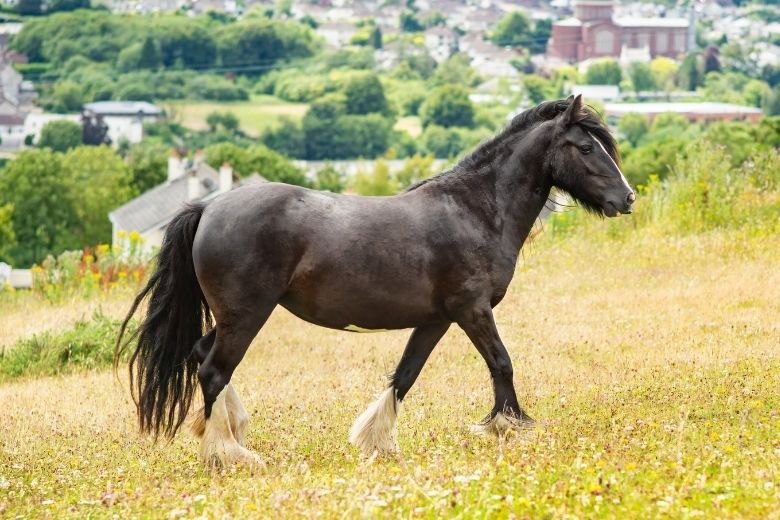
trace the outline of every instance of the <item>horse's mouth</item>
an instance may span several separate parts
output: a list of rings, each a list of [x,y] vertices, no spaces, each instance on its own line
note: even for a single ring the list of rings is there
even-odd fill
[[[627,205],[621,209],[618,209],[616,205],[612,202],[608,201],[606,206],[603,209],[605,215],[611,218],[620,216],[624,214],[632,214],[632,205]]]

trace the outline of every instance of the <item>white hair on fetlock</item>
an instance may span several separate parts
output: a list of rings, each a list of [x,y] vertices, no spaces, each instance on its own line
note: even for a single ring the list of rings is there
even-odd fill
[[[493,417],[476,424],[471,425],[471,431],[478,434],[485,435],[491,434],[501,438],[505,437],[510,431],[517,431],[531,428],[534,424],[532,421],[525,421],[499,411]]]
[[[227,405],[227,395],[231,389],[226,386],[220,393],[212,406],[211,416],[205,420],[200,451],[201,458],[209,468],[223,468],[235,463],[246,464],[256,468],[263,465],[262,460],[255,454],[238,443],[232,431]]]
[[[380,454],[395,453],[399,451],[396,435],[397,408],[399,404],[394,387],[389,387],[358,417],[350,430],[349,440],[364,453],[370,455],[376,452]]]

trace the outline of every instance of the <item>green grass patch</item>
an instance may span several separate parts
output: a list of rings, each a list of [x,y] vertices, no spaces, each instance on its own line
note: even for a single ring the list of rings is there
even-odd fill
[[[71,372],[77,369],[93,369],[108,366],[113,360],[115,342],[121,321],[108,317],[98,311],[88,320],[80,320],[69,330],[36,334],[29,338],[20,340],[13,346],[0,354],[0,382],[27,376],[45,376]]]
[[[252,96],[251,101],[231,102],[180,101],[172,101],[163,103],[170,114],[185,126],[197,130],[203,130],[208,128],[206,117],[212,112],[231,112],[239,118],[241,129],[251,136],[259,136],[266,129],[276,127],[282,117],[287,117],[297,120],[301,119],[309,106],[304,103],[291,103],[269,95]]]

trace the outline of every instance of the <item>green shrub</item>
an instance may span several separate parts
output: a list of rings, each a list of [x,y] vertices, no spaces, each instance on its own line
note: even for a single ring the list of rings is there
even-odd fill
[[[8,350],[0,353],[0,381],[26,376],[41,376],[54,375],[71,372],[78,369],[96,369],[111,365],[114,355],[114,347],[121,321],[110,318],[97,311],[90,320],[80,320],[71,329],[61,332],[50,332],[34,335],[30,338],[21,340]]]

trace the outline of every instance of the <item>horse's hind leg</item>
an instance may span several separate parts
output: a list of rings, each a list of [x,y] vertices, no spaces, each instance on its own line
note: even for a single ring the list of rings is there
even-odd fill
[[[407,344],[401,359],[392,377],[391,384],[357,419],[350,430],[350,441],[366,454],[377,452],[381,454],[397,452],[398,448],[396,436],[396,422],[398,406],[414,383],[433,349],[449,327],[450,322],[422,326],[415,329]]]
[[[245,430],[248,423],[248,415],[231,383],[227,383],[226,404],[230,428],[236,440],[241,446],[245,446]],[[216,328],[213,328],[196,343],[193,352],[199,364],[203,364],[212,348],[216,338]],[[194,434],[198,437],[202,437],[205,429],[205,419],[204,408],[201,408],[195,415],[194,419],[191,426]]]
[[[229,314],[227,318],[218,319],[214,344],[199,369],[198,375],[204,397],[204,416],[203,437],[201,443],[201,457],[210,466],[225,466],[235,462],[256,464],[260,462],[258,457],[242,446],[244,429],[248,420],[245,412],[229,382],[235,369],[242,359],[249,345],[272,311],[276,303],[266,305],[262,312],[246,313],[241,315]]]

